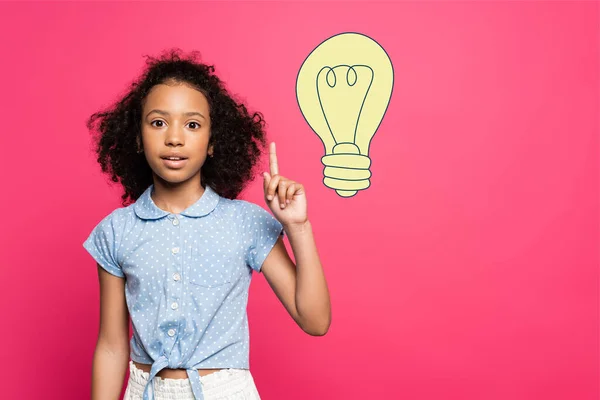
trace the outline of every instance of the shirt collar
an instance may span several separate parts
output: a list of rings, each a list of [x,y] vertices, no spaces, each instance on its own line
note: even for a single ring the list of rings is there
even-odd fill
[[[134,210],[137,216],[143,219],[158,219],[170,214],[169,212],[161,209],[155,204],[151,197],[154,186],[152,183],[143,193],[133,205]],[[205,190],[201,197],[194,203],[186,209],[179,214],[191,217],[200,217],[208,214],[215,209],[220,197],[209,185],[206,185]]]

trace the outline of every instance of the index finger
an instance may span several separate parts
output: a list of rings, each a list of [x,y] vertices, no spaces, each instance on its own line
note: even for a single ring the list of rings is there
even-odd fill
[[[278,163],[276,153],[276,149],[275,142],[272,142],[270,146],[270,168],[271,176],[273,176],[279,173],[278,167]]]

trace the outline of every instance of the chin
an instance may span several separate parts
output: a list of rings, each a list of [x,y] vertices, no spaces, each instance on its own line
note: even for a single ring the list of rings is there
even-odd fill
[[[186,182],[194,179],[198,176],[199,180],[199,173],[190,174],[185,171],[181,170],[165,170],[167,171],[161,169],[158,173],[154,171],[155,178],[157,178],[167,183],[172,184],[178,184]]]

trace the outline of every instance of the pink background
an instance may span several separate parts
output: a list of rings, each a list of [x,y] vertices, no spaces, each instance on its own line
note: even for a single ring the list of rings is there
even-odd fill
[[[509,2],[341,3],[236,3],[0,4],[2,87],[2,196],[0,302],[2,309],[2,399],[83,399],[89,396],[92,357],[98,328],[98,285],[95,263],[80,245],[96,223],[119,204],[119,189],[110,187],[95,162],[84,120],[93,112],[112,102],[142,70],[144,54],[155,54],[165,48],[199,49],[235,93],[266,115],[269,137],[277,142],[281,173],[306,185],[310,214],[332,296],[333,323],[326,337],[309,337],[296,326],[261,275],[255,275],[250,294],[251,368],[263,399],[512,399],[598,399],[599,189],[598,159],[599,103],[599,7],[597,2]],[[322,184],[322,143],[305,122],[296,103],[294,84],[301,62],[322,39],[346,31],[359,31],[377,40],[388,51],[395,69],[395,87],[388,112],[371,144],[372,188],[346,200]],[[243,196],[264,206],[259,178]]]

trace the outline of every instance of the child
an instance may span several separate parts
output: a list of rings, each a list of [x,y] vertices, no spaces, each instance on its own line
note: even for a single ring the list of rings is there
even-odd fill
[[[130,375],[124,399],[260,399],[249,368],[249,331],[246,311],[248,291],[253,271],[262,272],[278,298],[296,323],[309,335],[325,335],[331,323],[330,297],[307,214],[307,201],[303,185],[279,174],[275,144],[270,145],[270,173],[263,174],[265,200],[274,217],[261,206],[236,198],[253,176],[253,170],[266,143],[263,118],[259,113],[249,114],[245,106],[231,97],[211,66],[196,61],[197,52],[183,58],[176,49],[156,59],[149,57],[145,73],[110,110],[93,114],[87,124],[89,129],[99,131],[96,151],[101,168],[124,187],[123,205],[101,220],[83,244],[97,263],[100,288],[100,329],[93,361],[92,399],[118,399],[128,363]],[[285,231],[298,264],[290,260],[283,241]],[[133,335],[129,341],[128,316],[133,325]]]

